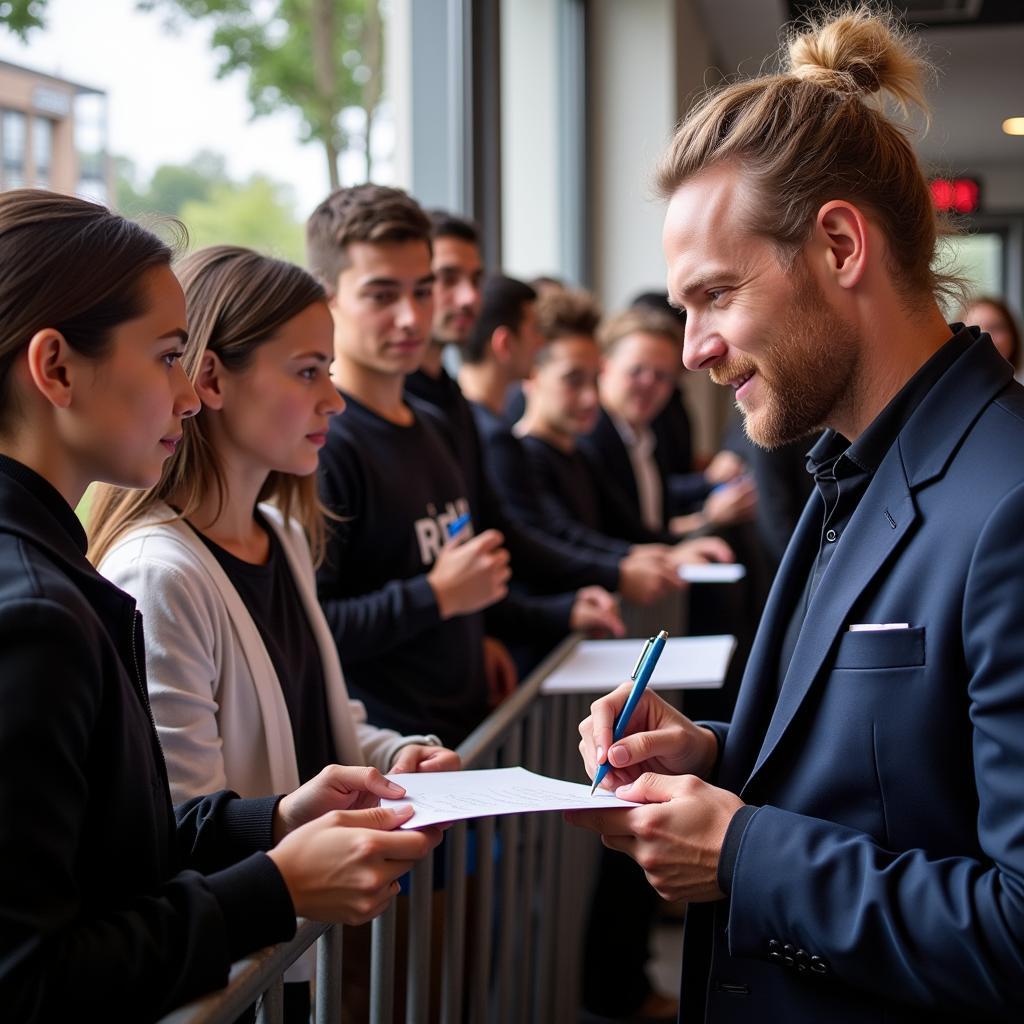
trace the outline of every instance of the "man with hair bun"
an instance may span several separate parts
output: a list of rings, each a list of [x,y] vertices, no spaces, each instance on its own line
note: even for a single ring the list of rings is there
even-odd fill
[[[609,761],[608,784],[642,807],[572,816],[636,859],[660,894],[689,901],[684,948],[681,1021],[889,1022],[1019,1020],[1024,1002],[1024,633],[1024,531],[1024,392],[986,334],[945,321],[935,297],[958,285],[934,270],[937,224],[926,181],[904,131],[886,114],[883,101],[922,105],[922,66],[889,22],[860,7],[792,37],[783,71],[714,91],[684,119],[661,165],[658,184],[668,203],[663,239],[671,300],[686,311],[684,363],[733,389],[751,440],[769,449],[826,428],[806,459],[815,487],[786,552],[764,611],[731,723],[693,723],[647,691],[623,740],[612,744],[612,726],[630,686],[596,702],[580,729],[587,770]]]

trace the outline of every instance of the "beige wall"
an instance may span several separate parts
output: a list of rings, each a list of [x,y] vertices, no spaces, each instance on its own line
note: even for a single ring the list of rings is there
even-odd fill
[[[639,291],[665,288],[665,267],[660,244],[664,204],[653,197],[651,186],[652,169],[690,101],[703,89],[708,68],[716,63],[709,37],[693,4],[687,0],[595,0],[592,4],[591,92],[594,268],[596,289],[609,312],[618,309]],[[699,456],[716,452],[732,403],[726,391],[711,384],[705,374],[684,373],[684,385],[694,426],[694,447]]]

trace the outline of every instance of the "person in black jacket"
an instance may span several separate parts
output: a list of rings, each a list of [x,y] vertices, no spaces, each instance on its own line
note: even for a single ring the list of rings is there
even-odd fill
[[[439,835],[389,832],[409,815],[365,806],[380,796],[401,796],[374,770],[331,767],[288,796],[243,800],[226,791],[173,806],[146,695],[144,635],[134,600],[97,574],[85,557],[86,536],[73,511],[93,479],[137,487],[154,485],[199,403],[178,362],[186,335],[184,296],[169,267],[171,252],[156,236],[94,204],[32,189],[0,195],[0,306],[6,311],[0,335],[0,758],[0,1002],[7,1017],[21,1021],[68,1019],[149,1020],[226,981],[232,960],[293,935],[296,915],[356,924],[381,912],[397,890],[396,879],[439,841]]]
[[[571,630],[617,634],[622,627],[611,591],[624,589],[616,564],[594,559],[509,516],[490,479],[472,411],[456,380],[449,375],[441,360],[444,347],[462,348],[480,312],[482,265],[476,229],[470,222],[441,211],[431,213],[435,287],[432,337],[418,370],[406,379],[406,392],[435,411],[467,482],[479,524],[502,532],[512,559],[514,585],[507,599],[487,611],[488,632],[513,648],[520,671],[529,670],[553,644]]]
[[[600,382],[601,411],[593,430],[579,442],[585,453],[597,462],[649,530],[665,529],[680,535],[699,530],[715,530],[752,519],[756,505],[756,488],[751,480],[741,477],[724,482],[709,494],[695,513],[675,516],[670,482],[672,445],[660,445],[652,424],[668,403],[674,391],[681,365],[682,333],[678,321],[659,311],[640,305],[607,320],[598,334],[604,357]]]
[[[504,524],[504,532],[512,538],[513,558],[520,549],[523,553],[515,568],[537,591],[550,585],[550,576],[557,569],[564,573],[583,563],[583,572],[576,578],[616,589],[627,600],[637,604],[650,604],[680,586],[673,573],[651,572],[622,557],[629,548],[578,546],[574,539],[552,532],[532,514],[522,515],[519,501],[511,496],[509,481],[500,477],[508,468],[501,456],[509,452],[502,435],[497,448],[491,444],[499,432],[492,416],[473,409],[457,383],[448,375],[440,359],[445,346],[457,349],[464,359],[474,359],[474,351],[488,348],[492,331],[481,322],[483,274],[478,232],[474,223],[443,211],[435,211],[432,216],[434,252],[432,261],[436,276],[433,342],[418,373],[408,378],[407,389],[443,414],[454,447],[466,471],[476,482],[489,517]],[[503,302],[493,303],[486,316],[491,329],[518,324],[517,310]]]

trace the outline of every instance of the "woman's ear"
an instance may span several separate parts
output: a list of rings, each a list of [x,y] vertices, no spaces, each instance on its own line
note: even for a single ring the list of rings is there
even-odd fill
[[[28,374],[35,387],[44,398],[57,408],[67,408],[71,403],[77,366],[73,365],[73,352],[62,333],[52,328],[46,328],[35,333],[27,345],[26,358]]]
[[[208,351],[202,355],[199,372],[194,383],[195,389],[204,407],[218,410],[223,407],[224,397],[223,390],[225,371],[223,364],[215,353]]]

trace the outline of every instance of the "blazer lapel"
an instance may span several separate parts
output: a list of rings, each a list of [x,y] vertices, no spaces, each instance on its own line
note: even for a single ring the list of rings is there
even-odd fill
[[[845,625],[851,607],[888,560],[918,516],[910,491],[898,442],[891,447],[861,500],[811,602],[755,765],[743,788],[747,788],[775,749],[819,675],[825,660]]]
[[[764,729],[778,692],[778,663],[780,648],[790,616],[806,582],[807,570],[818,544],[822,511],[820,494],[815,490],[808,499],[773,581],[745,669],[729,731],[719,773],[719,784],[736,791],[746,777],[764,735]]]

